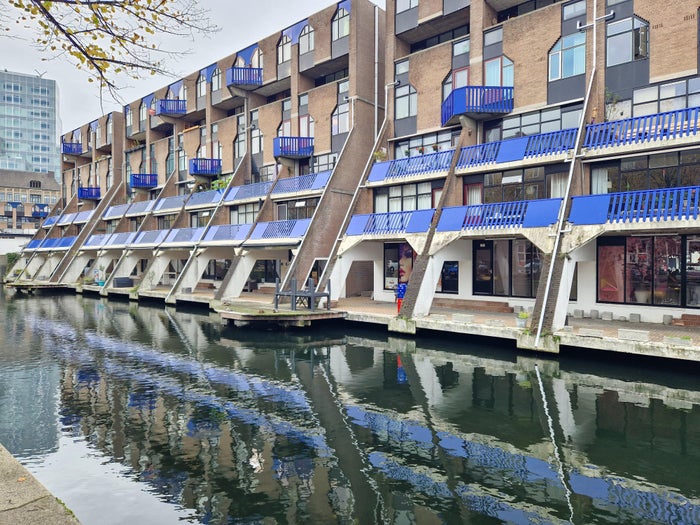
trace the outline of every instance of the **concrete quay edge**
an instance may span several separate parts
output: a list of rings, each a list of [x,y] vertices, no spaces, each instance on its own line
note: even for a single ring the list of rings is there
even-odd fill
[[[0,525],[80,525],[80,523],[70,510],[59,500],[48,491],[5,447],[0,444]]]

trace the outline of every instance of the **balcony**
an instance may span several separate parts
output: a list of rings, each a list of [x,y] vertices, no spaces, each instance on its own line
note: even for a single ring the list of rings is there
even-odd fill
[[[655,223],[682,220],[697,220],[700,212],[700,186],[685,187],[599,194],[572,197],[572,204],[569,218],[569,222],[576,225],[600,225],[608,223]]]
[[[301,219],[299,220],[287,220],[257,223],[251,235],[249,241],[266,241],[265,245],[275,240],[275,244],[297,244],[305,234],[312,219]]]
[[[255,183],[232,187],[227,194],[224,200],[226,202],[240,201],[250,199],[266,197],[275,182],[271,181],[266,181],[264,182]]]
[[[44,218],[48,216],[49,210],[49,204],[34,204],[32,210],[32,218]]]
[[[195,158],[189,160],[189,173],[194,176],[213,177],[217,177],[221,174],[222,164],[220,159]]]
[[[448,172],[454,153],[453,149],[445,151],[432,153],[406,158],[377,163],[374,164],[368,178],[368,182],[376,182],[390,179],[403,178],[411,176],[416,176],[427,175],[437,172]]]
[[[358,215],[352,217],[346,233],[347,236],[362,235],[393,235],[409,233],[428,233],[435,209],[426,209],[424,210],[417,210],[397,212],[377,213]]]
[[[563,130],[487,143],[462,148],[455,170],[462,170],[480,166],[538,158],[563,154],[574,148],[577,131],[575,127]]]
[[[295,193],[309,191],[315,191],[323,189],[327,184],[332,172],[329,170],[320,173],[291,177],[278,180],[273,188],[272,193],[274,195],[289,193]]]
[[[158,183],[158,174],[130,174],[130,186],[135,189],[151,189],[157,187]]]
[[[314,141],[313,137],[275,137],[273,140],[274,154],[275,158],[282,157],[286,158],[299,159],[311,157],[314,151]]]
[[[467,115],[473,119],[482,120],[498,117],[513,111],[514,87],[486,86],[466,86],[453,90],[442,105],[442,126],[459,124],[459,115]]]
[[[255,89],[263,84],[263,68],[241,67],[232,67],[226,71],[227,82],[227,86],[237,87],[245,89]]]
[[[83,200],[99,200],[101,197],[100,187],[78,187],[78,199]]]
[[[206,245],[220,245],[240,244],[246,237],[252,226],[251,224],[236,224],[234,225],[222,225],[212,226],[207,232],[201,244]]]
[[[655,141],[671,140],[689,136],[696,136],[699,130],[700,110],[699,106],[684,109],[615,121],[587,125],[583,147],[590,149],[596,149],[629,145],[638,145]]]
[[[161,246],[172,245],[187,246],[191,246],[198,242],[201,239],[205,229],[204,227],[192,227],[188,228],[172,229],[162,243]]]
[[[83,155],[83,147],[81,143],[74,143],[62,142],[62,153],[69,155]]]
[[[156,108],[156,116],[171,116],[176,117],[184,115],[187,113],[187,105],[186,100],[172,99],[163,99],[157,101]]]
[[[440,232],[474,230],[490,230],[518,228],[548,227],[557,221],[562,199],[543,199],[539,200],[532,200],[494,203],[444,208],[435,231]]]

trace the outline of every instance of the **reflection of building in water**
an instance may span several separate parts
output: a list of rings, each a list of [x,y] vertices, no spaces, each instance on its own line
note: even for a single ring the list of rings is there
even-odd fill
[[[114,325],[100,309],[86,309],[89,314],[74,322],[76,346],[55,348],[66,367],[61,390],[61,420],[97,448],[127,465],[168,499],[217,520],[262,514],[283,521],[348,520],[365,500],[358,498],[358,472],[377,491],[387,522],[406,517],[438,520],[447,506],[503,521],[564,523],[567,485],[581,524],[594,521],[599,511],[625,522],[699,522],[700,505],[682,494],[697,494],[697,477],[691,468],[700,429],[698,392],[629,380],[619,380],[558,368],[557,363],[539,363],[547,372],[545,392],[563,459],[563,479],[559,475],[530,358],[500,360],[494,348],[461,355],[427,347],[417,348],[407,341],[348,338],[344,341],[286,339],[275,334],[280,351],[247,341],[241,330],[239,340],[209,340],[207,348],[187,339],[207,330],[201,319],[173,312],[159,324],[154,322],[157,310],[115,311]],[[131,324],[142,327],[138,343],[121,340],[114,328]],[[357,457],[366,462],[364,470],[353,470],[346,460]],[[52,325],[44,322],[36,331],[52,336]],[[628,450],[638,450],[647,463],[642,467]],[[66,324],[56,334],[66,335]]]

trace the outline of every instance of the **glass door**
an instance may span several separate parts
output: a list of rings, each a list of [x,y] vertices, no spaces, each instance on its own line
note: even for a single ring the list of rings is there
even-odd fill
[[[493,241],[481,240],[483,241],[475,241],[473,247],[473,293],[476,295],[493,295]]]

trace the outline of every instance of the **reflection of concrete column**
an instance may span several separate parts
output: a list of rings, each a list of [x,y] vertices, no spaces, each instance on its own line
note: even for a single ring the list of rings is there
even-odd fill
[[[357,447],[355,438],[344,415],[340,409],[336,394],[332,389],[325,374],[315,373],[313,363],[306,361],[296,361],[296,370],[299,379],[306,393],[312,401],[315,412],[321,425],[324,429],[328,445],[334,449],[340,469],[350,482],[355,501],[354,518],[357,523],[368,524],[380,522],[381,507],[375,490],[365,472],[369,470],[365,458]],[[332,508],[325,509],[329,521],[337,520]]]

